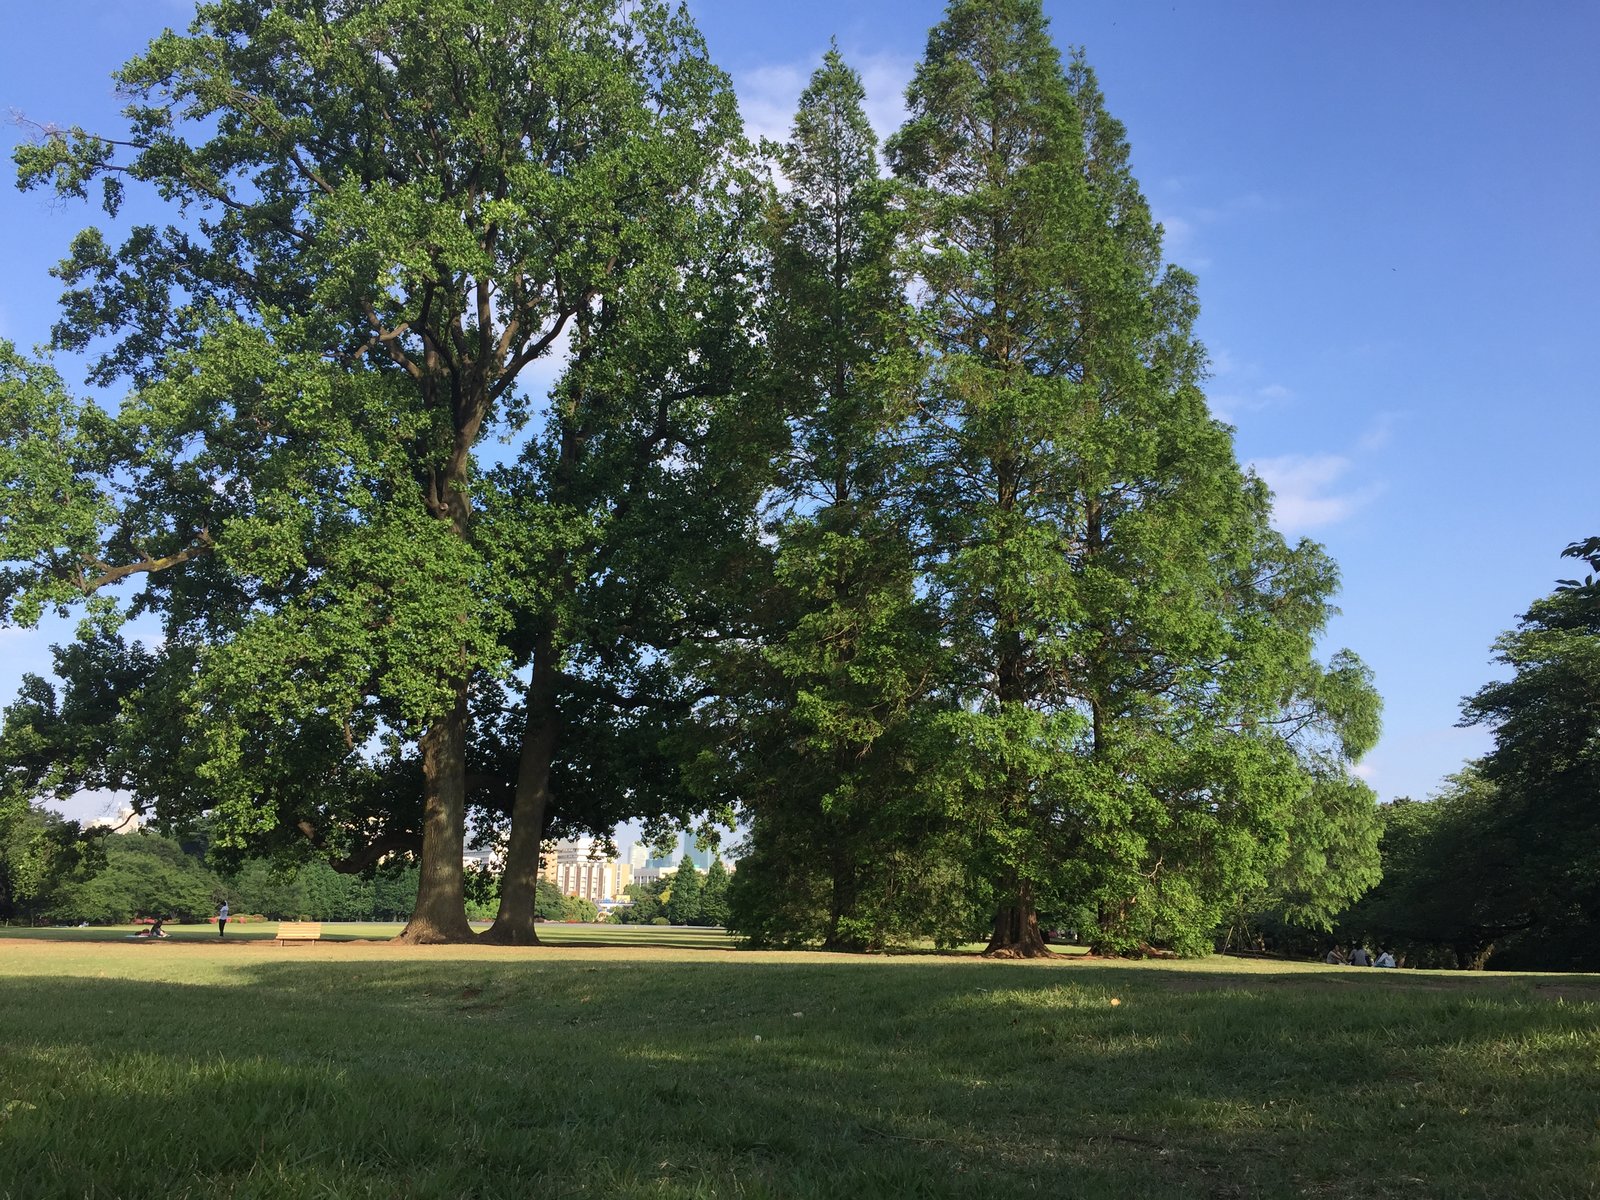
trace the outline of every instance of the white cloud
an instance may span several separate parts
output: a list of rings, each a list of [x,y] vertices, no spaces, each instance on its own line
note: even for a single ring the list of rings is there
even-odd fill
[[[1156,219],[1163,229],[1168,250],[1172,251],[1183,247],[1193,235],[1195,228],[1192,222],[1175,215],[1155,214]]]
[[[1214,416],[1218,419],[1232,424],[1239,413],[1261,411],[1293,400],[1294,394],[1288,387],[1275,383],[1247,389],[1239,388],[1231,391],[1208,394],[1208,402]]]
[[[735,82],[747,134],[753,142],[766,137],[780,142],[786,138],[798,98],[810,73],[793,64],[763,66],[738,74]]]
[[[748,136],[753,140],[765,137],[782,142],[788,137],[799,98],[826,52],[821,50],[793,62],[768,64],[733,73]],[[856,54],[844,51],[845,63],[860,74],[865,94],[864,109],[881,141],[896,131],[906,118],[904,95],[916,63],[911,58],[888,53]]]
[[[1268,485],[1274,496],[1274,523],[1286,535],[1297,534],[1335,524],[1348,518],[1381,493],[1381,485],[1373,484],[1351,487],[1345,482],[1354,465],[1351,459],[1337,454],[1289,455],[1254,460],[1250,466]]]

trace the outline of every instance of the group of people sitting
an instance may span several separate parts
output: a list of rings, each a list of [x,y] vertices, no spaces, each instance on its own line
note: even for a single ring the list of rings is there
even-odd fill
[[[1340,945],[1335,945],[1328,953],[1324,961],[1330,965],[1348,965],[1366,967],[1372,966],[1393,968],[1397,966],[1396,959],[1387,948],[1381,950],[1375,960],[1364,946],[1356,943],[1347,954]]]

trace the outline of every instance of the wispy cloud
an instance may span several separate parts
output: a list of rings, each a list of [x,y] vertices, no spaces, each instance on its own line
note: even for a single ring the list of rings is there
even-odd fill
[[[1355,467],[1353,460],[1341,454],[1292,454],[1254,460],[1250,465],[1272,490],[1274,523],[1285,535],[1294,535],[1337,524],[1361,510],[1383,491],[1382,483],[1355,484],[1350,478]]]
[[[754,140],[764,137],[779,141],[787,140],[800,95],[821,62],[825,50],[819,49],[813,54],[788,62],[767,64],[733,73],[748,136]],[[880,140],[895,132],[906,118],[904,94],[916,62],[910,57],[885,53],[855,54],[843,51],[845,62],[860,74],[865,92],[864,108]]]
[[[1359,449],[1366,452],[1374,452],[1387,447],[1393,438],[1396,427],[1403,417],[1403,412],[1386,411],[1378,414],[1370,427],[1360,438],[1358,444]]]
[[[1210,204],[1192,203],[1182,180],[1163,180],[1158,189],[1165,195],[1151,200],[1152,214],[1164,229],[1163,245],[1166,258],[1196,270],[1204,270],[1213,264],[1204,247],[1204,230],[1208,227],[1257,217],[1278,211],[1281,207],[1280,201],[1257,192],[1248,192]]]
[[[1194,271],[1203,271],[1212,265],[1212,259],[1201,251],[1198,227],[1196,221],[1153,206],[1152,215],[1162,229],[1162,245],[1165,258],[1171,262],[1177,262]]]
[[[1291,389],[1277,382],[1260,382],[1263,373],[1257,364],[1241,364],[1224,347],[1210,351],[1210,372],[1214,387],[1208,394],[1208,402],[1214,415],[1220,420],[1235,424],[1239,414],[1259,411],[1289,403],[1295,398]]]
[[[799,95],[810,72],[795,64],[772,64],[736,74],[735,83],[747,134],[753,141],[766,137],[780,142],[786,138]]]

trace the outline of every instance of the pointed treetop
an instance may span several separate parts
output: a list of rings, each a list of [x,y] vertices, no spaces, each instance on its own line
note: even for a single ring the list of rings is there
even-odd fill
[[[878,176],[877,138],[864,110],[865,91],[858,73],[846,64],[834,41],[800,97],[789,140],[780,155],[784,172],[799,191],[837,190],[841,183]]]

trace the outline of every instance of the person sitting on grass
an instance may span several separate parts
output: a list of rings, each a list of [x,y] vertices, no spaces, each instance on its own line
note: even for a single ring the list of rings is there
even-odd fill
[[[1375,966],[1381,968],[1396,968],[1396,960],[1389,950],[1386,948],[1381,950],[1375,962]]]
[[[1336,944],[1329,951],[1324,960],[1327,965],[1347,965],[1347,960],[1342,951],[1340,946]]]
[[[1372,965],[1369,953],[1363,945],[1358,944],[1352,948],[1349,958],[1349,964],[1353,966],[1368,967]]]

